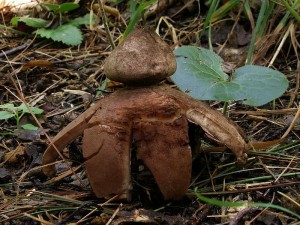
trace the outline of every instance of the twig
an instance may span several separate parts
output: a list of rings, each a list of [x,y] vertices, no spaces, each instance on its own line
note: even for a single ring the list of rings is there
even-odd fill
[[[0,53],[0,57],[1,57],[13,54],[16,52],[20,51],[29,47],[32,42],[32,40],[28,39],[30,40],[28,40],[23,44],[14,48],[10,49],[6,51],[2,51],[2,53]]]
[[[257,111],[242,111],[244,110],[236,111],[232,111],[229,113],[234,114],[239,114],[256,115],[263,115],[270,114],[275,115],[286,114],[293,113],[297,112],[297,108],[289,108],[291,109],[286,109],[270,110],[261,110],[261,109]]]
[[[237,214],[235,217],[236,218],[233,218],[229,224],[230,225],[236,225],[240,224],[240,223],[244,216],[254,213],[254,212],[261,211],[261,209],[255,208],[246,208],[242,210],[238,213]]]
[[[281,138],[282,139],[286,138],[287,136],[298,122],[298,118],[300,117],[300,105],[299,103],[297,112],[296,114],[288,129],[286,131]]]
[[[55,225],[61,225],[65,224],[71,220],[72,218],[78,214],[79,214],[80,210],[81,211],[86,209],[83,208],[95,205],[97,206],[96,204],[91,202],[88,202],[80,206],[69,215],[68,216],[58,223]]]
[[[115,211],[111,217],[106,224],[107,225],[111,224],[111,223],[116,216],[120,210],[121,206],[122,208],[122,202],[117,209]]]
[[[41,224],[50,225],[55,225],[51,222],[49,222],[43,219],[36,217],[33,216],[27,213],[22,214],[26,217],[27,217],[35,221],[37,221],[41,223]]]
[[[110,34],[110,31],[109,31],[107,19],[104,8],[102,1],[103,0],[98,0],[98,1],[100,8],[100,9],[102,16],[105,29],[106,32],[110,43],[113,50],[115,47],[115,45]]]

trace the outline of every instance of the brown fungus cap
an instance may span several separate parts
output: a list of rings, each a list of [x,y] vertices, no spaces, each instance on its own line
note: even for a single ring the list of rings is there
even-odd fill
[[[176,58],[172,53],[172,49],[152,29],[148,28],[144,28],[142,29],[137,29],[130,34],[119,46],[114,49],[106,60],[104,66],[104,72],[108,78],[114,81],[121,82],[127,85],[148,85],[157,83],[170,76],[176,71]]]

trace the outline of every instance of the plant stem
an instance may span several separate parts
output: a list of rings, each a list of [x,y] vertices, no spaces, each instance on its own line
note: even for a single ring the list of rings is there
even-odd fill
[[[212,38],[211,35],[212,37],[211,33],[212,35],[211,29],[212,25],[213,24],[209,23],[208,32],[208,38],[209,48],[212,52],[213,50],[212,42]]]
[[[269,20],[271,20],[268,18],[272,15],[271,14],[273,11],[275,4],[274,2],[270,2],[269,6],[267,7],[262,21],[259,27],[258,31],[256,35],[256,38],[260,38],[264,36],[264,33],[266,29],[266,26]]]
[[[229,103],[227,100],[225,103],[224,101],[224,106],[223,107],[222,112],[225,116],[227,114]]]
[[[102,5],[102,0],[98,0],[98,2],[102,16],[105,29],[106,32],[108,36],[108,38],[112,48],[113,50],[115,47],[115,45],[111,36],[109,29],[106,15],[103,4]]]
[[[135,0],[130,0],[130,8],[129,6],[130,17],[132,17],[136,9],[137,3],[137,1]]]
[[[232,8],[236,7],[237,4],[241,2],[241,0],[232,0],[228,1],[227,0],[226,3],[222,5],[219,9],[215,8],[215,9],[212,16],[210,21],[212,22],[210,23],[217,22],[215,21],[219,20],[226,15],[228,14],[226,13],[232,9]],[[225,1],[221,1],[224,2],[225,2]]]
[[[199,38],[200,40],[203,35],[206,29],[210,24],[212,19],[212,17],[218,6],[219,2],[219,0],[213,0],[209,8],[204,24],[201,32],[200,33]]]
[[[133,14],[127,27],[123,34],[123,35],[120,40],[119,43],[121,43],[133,29],[136,24],[138,21],[142,13],[145,9],[146,8],[155,3],[158,0],[151,0],[149,1],[144,3],[144,2],[141,3]]]
[[[298,22],[299,24],[300,22],[300,16],[295,9],[297,1],[297,0],[294,2],[293,6],[290,6],[288,2],[284,0],[281,0],[282,3],[289,11],[294,17]]]
[[[266,1],[262,1],[262,3],[258,18],[256,24],[251,40],[250,45],[248,52],[247,58],[245,64],[250,66],[252,58],[255,47],[256,36],[258,33],[260,29],[260,24],[262,23],[265,13],[268,2],[268,1],[264,0]]]

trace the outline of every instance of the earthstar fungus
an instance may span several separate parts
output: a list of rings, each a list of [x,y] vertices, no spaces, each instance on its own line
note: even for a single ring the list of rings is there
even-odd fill
[[[188,128],[189,122],[200,126],[207,133],[227,146],[236,155],[238,162],[244,162],[246,158],[244,151],[246,147],[246,143],[243,133],[237,125],[218,111],[212,109],[204,103],[190,97],[184,93],[169,86],[157,83],[174,73],[176,69],[176,60],[170,48],[155,32],[147,28],[136,30],[121,44],[116,48],[106,60],[104,67],[104,72],[109,79],[123,83],[128,87],[116,91],[99,101],[64,128],[52,141],[60,152],[67,145],[83,133],[83,153],[88,178],[97,197],[108,197],[114,194],[119,194],[122,199],[130,199],[131,182],[130,159],[132,142],[136,142],[137,150],[137,156],[152,173],[165,199],[179,199],[184,196],[190,184],[192,165],[192,153],[189,145]],[[43,165],[53,163],[59,155],[51,144],[44,152]],[[45,175],[51,176],[55,175],[55,168],[52,164],[43,168]]]
[[[172,49],[154,32],[151,32],[149,28],[135,30],[133,34],[129,35],[123,43],[114,50],[106,60],[104,67],[104,72],[111,80],[123,83],[129,85],[148,85],[157,83],[176,72],[176,61],[175,57],[172,53]]]

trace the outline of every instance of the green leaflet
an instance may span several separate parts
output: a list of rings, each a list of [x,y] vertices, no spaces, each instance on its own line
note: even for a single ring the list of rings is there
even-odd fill
[[[230,77],[222,71],[222,59],[215,53],[209,50],[192,46],[182,46],[174,51],[174,53],[177,57],[177,69],[172,79],[181,90],[188,92],[188,94],[197,99],[206,100],[231,101],[238,100],[243,100],[243,103],[249,105],[258,106],[263,105],[281,96],[286,90],[288,86],[288,81],[284,74],[266,67],[249,65],[237,69]]]

